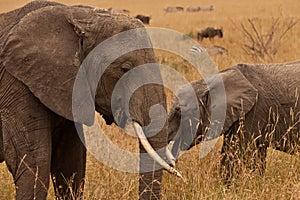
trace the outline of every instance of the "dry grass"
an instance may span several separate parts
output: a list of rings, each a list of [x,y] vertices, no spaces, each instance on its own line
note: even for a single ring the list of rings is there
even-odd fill
[[[200,44],[207,46],[218,45],[228,49],[228,55],[218,55],[213,57],[220,70],[241,62],[253,62],[251,57],[243,52],[242,45],[244,39],[242,34],[236,29],[234,24],[246,23],[248,19],[259,19],[262,26],[270,27],[273,18],[280,17],[300,19],[300,4],[294,0],[271,0],[267,1],[255,0],[248,1],[244,0],[228,0],[224,1],[210,0],[197,1],[193,0],[138,0],[96,0],[82,0],[78,1],[64,0],[60,2],[71,4],[86,4],[106,8],[123,8],[131,11],[130,15],[147,14],[153,16],[149,26],[170,28],[191,36],[195,36],[196,31],[207,26],[223,27],[225,36],[221,39],[217,38],[213,41],[205,40]],[[229,188],[225,187],[220,180],[219,174],[220,144],[204,159],[199,160],[198,156],[199,150],[194,148],[183,156],[176,167],[182,171],[189,183],[184,184],[178,179],[168,174],[164,175],[163,192],[163,199],[245,199],[300,199],[300,158],[271,150],[268,150],[266,174],[262,177],[243,176]],[[88,159],[85,192],[85,199],[134,199],[137,194],[138,176],[114,170],[102,165],[89,155]],[[283,39],[276,55],[273,59],[275,63],[298,59],[300,54],[300,41],[298,37],[300,33],[300,26],[298,23]],[[201,77],[184,60],[168,53],[157,52],[158,61],[171,66],[181,73],[190,81]],[[103,128],[113,142],[125,149],[138,150],[137,141],[125,135],[115,126],[111,127],[103,124]],[[4,164],[0,164],[0,199],[13,199],[14,195],[13,181],[6,169]],[[164,13],[163,8],[169,6],[207,5],[212,4],[215,8],[214,12],[184,13]],[[25,0],[12,1],[8,0],[0,0],[0,12],[7,11],[23,5],[29,1]],[[53,199],[53,189],[50,189],[49,199]],[[168,100],[173,96],[168,91]]]

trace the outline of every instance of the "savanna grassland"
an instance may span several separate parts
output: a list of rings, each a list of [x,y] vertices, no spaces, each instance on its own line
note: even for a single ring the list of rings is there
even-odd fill
[[[63,0],[59,1],[69,5],[84,4],[105,8],[129,9],[131,17],[137,14],[151,15],[150,27],[161,27],[176,30],[195,39],[197,30],[210,26],[223,28],[224,38],[216,38],[212,41],[204,39],[200,44],[206,47],[217,45],[227,49],[228,53],[224,55],[214,55],[212,58],[220,70],[238,63],[277,62],[293,61],[300,58],[300,22],[296,24],[279,39],[280,34],[285,30],[290,21],[297,22],[300,18],[300,2],[296,0],[270,0],[266,1],[256,0],[82,0],[78,1]],[[213,151],[203,159],[199,159],[199,147],[193,148],[181,157],[176,167],[188,181],[184,184],[181,180],[165,172],[163,185],[162,200],[197,199],[295,199],[300,199],[300,158],[272,150],[268,150],[266,174],[262,177],[248,174],[242,176],[234,182],[232,186],[227,189],[221,181],[219,176],[220,142]],[[89,155],[86,174],[85,199],[133,199],[137,196],[138,180],[138,175],[118,171],[105,166]],[[262,40],[266,37],[277,19],[278,21],[274,33],[276,47],[274,55],[263,58],[250,55],[243,50],[243,44],[247,43],[246,36],[242,30],[242,23],[248,31],[252,29],[248,19],[253,22]],[[156,51],[159,62],[168,65],[177,70],[190,81],[201,77],[184,59],[167,52]],[[115,126],[106,126],[100,118],[103,129],[107,135],[115,144],[124,149],[136,152],[138,151],[138,143],[136,139],[125,134]],[[13,181],[4,164],[0,164],[0,199],[13,199],[14,195]],[[168,6],[181,6],[185,7],[190,6],[214,5],[215,11],[191,13],[185,12],[167,13],[162,9]],[[29,1],[25,0],[14,1],[10,0],[0,0],[0,13],[22,6]],[[48,198],[54,199],[52,186]],[[173,96],[168,91],[168,100]]]

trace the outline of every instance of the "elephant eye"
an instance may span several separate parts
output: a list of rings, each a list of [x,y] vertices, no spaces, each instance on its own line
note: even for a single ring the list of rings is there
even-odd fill
[[[127,63],[123,63],[121,67],[123,72],[125,73],[132,69],[132,65],[130,63],[126,62]]]

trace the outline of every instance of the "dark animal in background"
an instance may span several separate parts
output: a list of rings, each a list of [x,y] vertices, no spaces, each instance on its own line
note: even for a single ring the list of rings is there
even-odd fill
[[[213,11],[214,9],[213,5],[204,5],[206,6],[201,6],[201,11]]]
[[[198,12],[202,9],[198,6],[190,6],[188,7],[187,7],[186,11],[189,12]]]
[[[139,14],[140,15],[136,15],[136,17],[134,18],[136,18],[143,22],[143,24],[149,24],[150,22],[151,17],[149,16],[147,16]]]
[[[223,36],[223,30],[222,28],[218,29],[216,29],[212,27],[208,27],[208,28],[201,30],[197,33],[197,39],[201,41],[204,39],[202,38],[209,38],[210,40],[214,38],[215,36],[219,36],[217,37],[222,38]]]
[[[184,7],[178,6],[176,6],[177,11],[184,11]]]
[[[165,12],[173,12],[184,11],[184,7],[178,6],[174,7],[170,7],[164,8]]]

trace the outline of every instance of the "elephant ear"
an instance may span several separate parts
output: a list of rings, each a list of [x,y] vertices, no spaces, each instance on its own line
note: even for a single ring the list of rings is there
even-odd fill
[[[82,39],[84,31],[72,23],[72,13],[76,13],[68,7],[64,6],[49,6],[32,12],[21,19],[19,23],[14,26],[6,36],[3,47],[0,53],[0,57],[6,70],[16,78],[25,84],[36,97],[47,107],[59,115],[70,120],[74,120],[72,112],[72,98],[73,86],[81,63],[83,59],[82,44]],[[94,98],[86,83],[86,87],[82,88],[81,97],[76,97],[77,106],[85,113],[84,116],[77,117],[75,121],[86,124],[92,124],[94,120],[94,113],[95,109]],[[85,16],[89,14],[89,9],[76,9],[77,16]]]
[[[225,119],[223,127],[223,133],[229,130],[233,123],[237,121],[252,109],[256,102],[257,101],[258,93],[257,89],[253,86],[237,68],[234,67],[229,69],[225,70],[220,73],[221,77],[221,82],[216,80],[216,76],[207,81],[209,88],[210,97],[213,92],[215,101],[210,100],[210,105],[209,107],[212,116],[212,109],[218,112],[221,110],[226,108],[226,114]],[[225,88],[226,99],[220,95],[224,95],[224,90]]]

